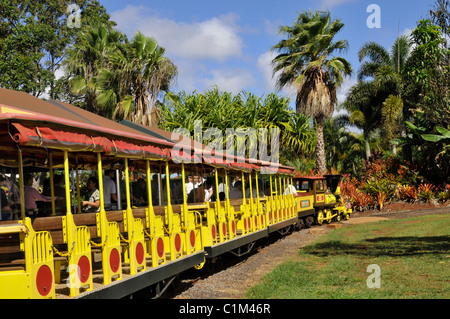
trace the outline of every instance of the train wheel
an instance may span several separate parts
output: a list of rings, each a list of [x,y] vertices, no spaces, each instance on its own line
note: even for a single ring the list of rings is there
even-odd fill
[[[341,219],[341,215],[339,212],[336,217],[335,217],[337,222],[339,222]]]
[[[317,215],[317,223],[318,225],[322,225],[324,220],[324,215],[322,211],[319,211]]]
[[[296,228],[297,230],[301,230],[301,229],[305,228],[305,223],[303,219],[301,218],[299,218],[298,222],[296,224]]]
[[[314,218],[312,216],[308,216],[305,220],[305,222],[306,228],[310,228],[314,223]]]
[[[326,220],[328,224],[330,224],[332,220],[332,214],[330,209],[327,209],[326,212]]]
[[[350,216],[350,215],[346,213],[345,215],[344,213],[344,218],[345,220],[349,220]]]

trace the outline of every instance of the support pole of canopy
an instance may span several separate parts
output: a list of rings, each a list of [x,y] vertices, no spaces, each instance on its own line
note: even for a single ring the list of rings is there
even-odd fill
[[[155,218],[153,207],[152,198],[152,192],[151,177],[151,173],[150,160],[147,159],[146,162],[147,182],[147,189],[148,205],[148,209],[150,214],[149,223],[148,223],[150,230],[151,235],[154,236]]]
[[[70,181],[69,174],[70,176],[69,166],[68,151],[66,150],[64,150],[64,174],[65,182],[66,188],[65,186],[66,208],[66,214],[71,214],[71,210],[70,191]]]
[[[100,212],[104,212],[105,210],[104,205],[104,201],[103,182],[103,178],[101,153],[97,153],[98,167],[98,180],[99,186],[98,184],[100,195]]]
[[[128,158],[125,158],[125,177],[126,195],[126,200],[127,208],[126,206],[127,211],[130,210],[131,210],[131,201],[130,188],[129,173]]]
[[[186,187],[185,183],[186,179],[185,175],[185,166],[183,161],[182,164],[182,181],[183,199],[183,205],[185,210],[187,210],[187,200]],[[186,216],[185,216],[186,218],[188,217]],[[186,219],[185,220],[186,222]]]
[[[268,175],[270,176],[270,193],[271,199],[273,195],[272,182],[272,174]]]
[[[50,188],[52,201],[51,202],[52,216],[56,215],[55,201],[54,182],[53,160],[53,155],[50,151],[49,157],[49,161],[50,171],[49,170],[50,176]]]
[[[166,182],[167,202],[167,211],[168,217],[167,215],[168,224],[169,234],[172,234],[173,230],[173,220],[172,209],[170,193],[170,179],[169,166],[169,162],[167,161],[165,162]]]
[[[21,207],[21,219],[24,219],[25,217],[25,207],[24,188],[24,184],[23,167],[23,163],[22,152],[20,148],[18,148],[18,160],[19,180],[20,197]]]
[[[245,182],[244,173],[242,170],[241,174],[242,178],[241,176],[242,182],[242,186],[243,200],[243,204],[246,204],[245,195]]]
[[[76,188],[77,206],[77,213],[79,213],[79,215],[82,211],[82,203],[80,193],[80,179],[79,172],[78,155],[76,158],[76,166],[75,170],[76,180]]]

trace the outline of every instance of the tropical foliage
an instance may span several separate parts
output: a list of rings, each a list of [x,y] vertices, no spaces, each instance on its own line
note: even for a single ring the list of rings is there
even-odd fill
[[[227,138],[234,138],[233,135],[227,135],[227,128],[235,131],[239,129],[246,130],[250,128],[255,130],[258,140],[266,138],[261,133],[260,129],[266,129],[270,137],[270,130],[279,129],[280,134],[279,139],[280,157],[286,160],[298,158],[312,153],[314,149],[315,135],[310,126],[311,119],[301,114],[295,114],[289,106],[289,99],[272,94],[260,97],[250,93],[243,92],[237,95],[227,92],[222,92],[217,87],[203,93],[195,92],[191,94],[184,92],[177,94],[169,94],[161,105],[161,117],[160,128],[170,131],[180,128],[186,129],[190,136],[195,138],[195,121],[201,121],[202,135],[209,128],[216,128],[222,133],[223,141],[221,146],[225,149],[227,145]],[[202,140],[204,144],[208,144],[208,140]]]
[[[170,59],[164,56],[165,50],[153,39],[138,33],[129,41],[123,33],[103,26],[99,26],[86,30],[80,34],[80,41],[69,51],[66,66],[72,76],[70,83],[72,92],[85,95],[86,106],[90,111],[101,112],[108,117],[117,120],[126,119],[139,124],[151,126],[157,126],[159,119],[159,111],[156,105],[160,92],[168,90],[177,74],[177,69]]]
[[[67,9],[69,5],[77,5],[82,13],[79,21],[82,29],[89,25],[104,25],[109,27],[115,25],[104,7],[96,0],[44,0],[0,0],[0,87],[24,91],[38,97],[48,96],[53,99],[66,99],[69,93],[67,89],[67,79],[63,76],[58,79],[58,74],[62,73],[62,65],[68,50],[73,44],[77,42],[79,29],[69,27],[67,21]]]

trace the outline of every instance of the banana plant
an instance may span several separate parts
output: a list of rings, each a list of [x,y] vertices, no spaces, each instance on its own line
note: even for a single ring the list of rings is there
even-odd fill
[[[438,157],[444,154],[448,151],[450,150],[450,130],[444,128],[439,126],[434,127],[440,134],[441,135],[431,134],[423,134],[421,135],[424,140],[435,143],[439,142],[444,144],[442,151],[437,155]]]

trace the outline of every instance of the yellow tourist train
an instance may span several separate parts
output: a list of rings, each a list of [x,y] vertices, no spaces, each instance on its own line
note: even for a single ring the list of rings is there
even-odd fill
[[[155,128],[144,127],[125,121],[118,123],[69,104],[54,100],[44,101],[22,92],[0,89],[0,167],[2,191],[0,221],[0,299],[83,298],[123,298],[153,286],[157,297],[161,292],[161,286],[183,271],[194,268],[200,269],[209,261],[232,253],[239,256],[249,252],[255,242],[276,232],[284,234],[295,227],[300,228],[349,217],[351,210],[340,197],[335,176],[313,177],[297,177],[294,168],[264,161],[233,156],[231,162],[216,156],[213,151],[181,136]],[[183,152],[173,152],[183,142]],[[39,192],[34,184],[43,185]],[[37,184],[36,177],[46,182]]]

